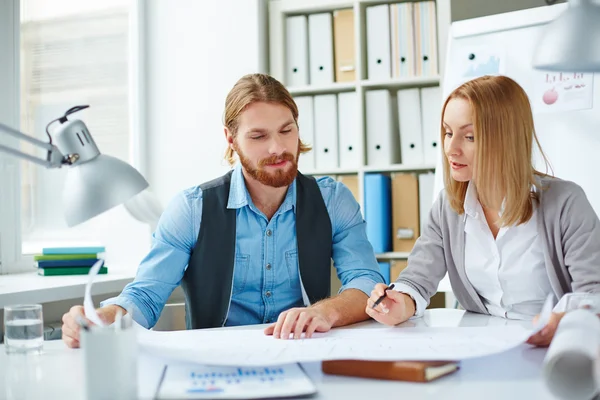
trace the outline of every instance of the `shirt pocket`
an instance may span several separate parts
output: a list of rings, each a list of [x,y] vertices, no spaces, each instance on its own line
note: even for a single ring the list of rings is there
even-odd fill
[[[234,270],[232,295],[238,294],[242,292],[245,288],[248,275],[249,266],[250,262],[250,256],[246,254],[237,254],[235,258]]]
[[[297,250],[290,250],[285,253],[285,260],[288,273],[288,283],[290,288],[295,288],[299,286],[300,276],[299,277],[298,255]]]

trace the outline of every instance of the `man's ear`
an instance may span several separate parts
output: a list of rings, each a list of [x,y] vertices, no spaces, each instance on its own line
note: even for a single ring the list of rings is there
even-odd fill
[[[224,127],[224,132],[225,136],[228,146],[229,147],[233,149],[233,136],[230,130],[226,127]]]

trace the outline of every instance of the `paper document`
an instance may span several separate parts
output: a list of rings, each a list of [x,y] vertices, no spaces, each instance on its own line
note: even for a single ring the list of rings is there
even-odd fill
[[[84,310],[86,318],[95,324],[99,326],[104,326],[104,324],[98,315],[95,308],[91,295],[91,289],[94,279],[97,275],[105,260],[100,259],[92,266],[88,274],[88,281],[86,285],[84,299]]]
[[[212,365],[260,366],[339,359],[382,360],[398,361],[405,360],[458,360],[489,355],[505,351],[522,343],[529,337],[531,331],[519,325],[494,327],[463,327],[447,328],[425,327],[404,328],[400,327],[373,329],[335,329],[327,333],[315,334],[311,339],[283,340],[264,335],[263,330],[200,330],[165,332],[147,332],[139,336],[140,348],[151,354],[168,358]]]
[[[291,364],[272,367],[237,367],[209,366],[187,363],[169,363],[158,392],[158,399],[244,399],[294,397],[315,394],[317,389],[298,364]]]

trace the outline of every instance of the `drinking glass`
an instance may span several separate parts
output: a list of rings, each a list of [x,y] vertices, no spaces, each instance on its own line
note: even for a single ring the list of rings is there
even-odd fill
[[[41,352],[43,345],[43,321],[42,306],[39,304],[31,304],[29,305],[18,305],[6,306],[4,309],[4,343],[7,354],[16,353],[37,353]]]

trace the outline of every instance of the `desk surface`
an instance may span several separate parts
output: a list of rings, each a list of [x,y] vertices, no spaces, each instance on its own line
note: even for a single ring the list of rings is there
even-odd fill
[[[417,383],[382,381],[323,375],[320,369],[320,363],[306,363],[302,365],[319,390],[314,399],[356,399],[401,397],[408,399],[441,399],[445,398],[478,399],[485,397],[486,400],[515,398],[538,399],[553,399],[541,378],[541,365],[547,350],[524,345],[497,355],[463,361],[458,372],[427,384]],[[61,341],[44,342],[44,354],[37,356],[7,356],[2,345],[0,351],[0,398],[47,399],[84,399],[84,394],[81,350],[68,349]],[[525,323],[518,321],[509,321],[499,318],[447,309],[428,310],[423,318],[412,320],[404,324],[407,330],[415,326],[434,326],[438,327],[503,325]],[[151,384],[158,378],[140,362],[140,398],[151,398],[154,389]],[[372,321],[354,325],[376,329],[381,325]],[[262,329],[262,325],[255,328]]]

